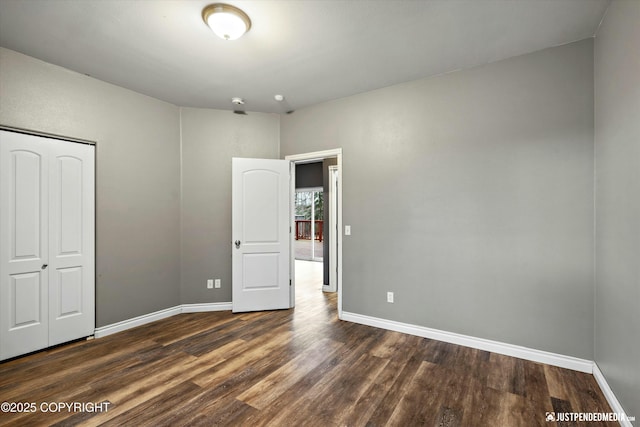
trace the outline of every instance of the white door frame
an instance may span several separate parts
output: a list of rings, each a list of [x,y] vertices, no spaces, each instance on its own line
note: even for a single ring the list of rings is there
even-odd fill
[[[342,230],[342,148],[299,154],[285,156],[285,160],[291,161],[292,174],[291,185],[291,202],[290,219],[292,230],[294,230],[295,209],[294,205],[295,197],[295,164],[300,163],[308,163],[316,161],[321,161],[328,158],[336,158],[338,174],[337,191],[338,208],[337,217],[337,226],[338,230]],[[338,249],[337,251],[338,273],[338,301],[337,306],[338,314],[338,318],[342,320],[342,291],[343,287],[342,276],[342,249],[343,245],[342,238],[342,231],[337,236]],[[295,307],[295,268],[294,231],[290,235],[290,275],[292,283],[290,294],[290,307]]]
[[[337,222],[338,202],[337,194],[338,166],[329,166],[329,190],[327,200],[329,208],[329,237],[328,241],[330,242],[329,253],[329,284],[323,286],[325,291],[330,292],[337,292],[337,282],[338,282],[336,265],[340,265],[337,262],[337,250],[338,246],[336,245],[338,232]]]

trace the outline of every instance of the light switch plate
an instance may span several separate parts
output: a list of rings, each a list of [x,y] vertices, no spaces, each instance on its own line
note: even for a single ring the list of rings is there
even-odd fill
[[[345,235],[351,235],[351,226],[349,225],[345,225]]]

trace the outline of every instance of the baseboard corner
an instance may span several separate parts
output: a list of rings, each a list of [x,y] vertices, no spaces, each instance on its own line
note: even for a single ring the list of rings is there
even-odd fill
[[[94,334],[95,338],[101,338],[115,333],[120,332],[139,326],[182,313],[179,305],[154,312],[104,326],[95,328]]]
[[[95,328],[94,333],[94,338],[100,338],[159,320],[179,314],[186,313],[206,312],[215,311],[230,311],[232,308],[232,302],[220,302],[218,303],[207,303],[183,304],[143,315],[101,327]]]
[[[592,374],[593,370],[593,361],[549,352],[491,340],[410,324],[353,313],[343,312],[341,319],[353,322],[423,337],[492,352],[523,359]]]
[[[622,406],[610,387],[604,375],[600,369],[595,361],[593,363],[593,375],[597,383],[614,413],[623,414],[622,418],[619,422],[622,427],[633,427],[632,423],[627,419],[627,415]]]

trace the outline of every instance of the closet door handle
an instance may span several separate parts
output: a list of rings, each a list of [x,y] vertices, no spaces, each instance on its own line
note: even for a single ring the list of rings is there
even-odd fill
[[[45,270],[48,266],[48,264],[43,264],[41,268],[43,269],[41,270]]]
[[[235,242],[236,249],[239,249],[241,244],[241,241],[237,240]]]

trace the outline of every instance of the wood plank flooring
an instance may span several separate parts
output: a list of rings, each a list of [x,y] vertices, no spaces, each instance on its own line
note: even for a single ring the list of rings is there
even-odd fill
[[[108,426],[372,426],[613,426],[617,423],[592,423],[546,422],[546,412],[612,412],[594,379],[590,375],[469,348],[337,320],[335,295],[322,294],[318,281],[298,281],[295,310],[239,314],[224,312],[183,314],[99,339],[77,342],[0,364],[0,402],[35,402],[37,410],[32,413],[0,413],[0,425],[25,426],[103,425]],[[110,402],[106,412],[44,411],[40,409],[43,402],[89,403]]]

